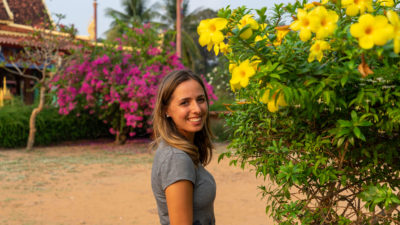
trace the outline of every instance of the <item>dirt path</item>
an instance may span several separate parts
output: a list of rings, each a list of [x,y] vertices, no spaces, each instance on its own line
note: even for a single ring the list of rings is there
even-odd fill
[[[99,225],[130,224],[147,225],[159,225],[156,206],[151,190],[150,179],[152,155],[147,152],[147,142],[131,142],[124,146],[115,146],[110,143],[86,143],[81,145],[41,148],[32,153],[28,153],[23,150],[0,151],[0,224],[5,225],[62,225],[88,224]],[[224,151],[226,145],[218,145],[217,151],[211,164],[207,168],[214,176],[217,183],[217,197],[215,203],[215,209],[217,224],[222,225],[259,225],[274,224],[265,214],[265,202],[261,200],[257,186],[263,183],[263,179],[256,179],[254,173],[230,166],[228,159],[217,163],[218,152]]]

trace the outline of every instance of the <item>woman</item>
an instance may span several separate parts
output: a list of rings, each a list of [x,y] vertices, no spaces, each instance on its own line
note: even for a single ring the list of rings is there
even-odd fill
[[[213,204],[216,191],[216,184],[211,174],[202,167],[206,165],[211,161],[213,147],[211,141],[212,134],[209,125],[209,116],[208,112],[209,102],[205,87],[201,79],[190,71],[186,70],[178,70],[170,73],[163,79],[159,87],[153,117],[153,123],[155,139],[154,143],[157,147],[153,163],[151,179],[153,193],[157,203],[161,225],[214,225],[215,221]]]

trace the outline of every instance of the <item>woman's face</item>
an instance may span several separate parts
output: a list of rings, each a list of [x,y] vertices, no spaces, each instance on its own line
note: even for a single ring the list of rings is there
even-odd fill
[[[174,122],[179,132],[186,137],[189,141],[193,142],[195,132],[200,131],[203,127],[205,123],[208,109],[205,93],[201,85],[196,81],[191,79],[183,82],[177,86],[173,93],[169,104],[166,111],[171,118]]]

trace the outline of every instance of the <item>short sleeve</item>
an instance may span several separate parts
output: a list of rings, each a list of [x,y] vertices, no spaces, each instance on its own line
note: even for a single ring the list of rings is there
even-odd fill
[[[182,152],[183,153],[176,153],[172,154],[169,158],[164,161],[160,168],[161,182],[162,189],[165,190],[170,185],[178,181],[182,180],[186,180],[191,181],[195,185],[196,177],[196,173],[194,165],[190,157],[186,153]]]

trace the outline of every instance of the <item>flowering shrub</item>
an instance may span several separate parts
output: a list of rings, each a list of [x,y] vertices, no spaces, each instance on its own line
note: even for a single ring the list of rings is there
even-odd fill
[[[60,114],[78,113],[82,110],[87,110],[101,119],[110,126],[109,132],[116,135],[116,142],[123,143],[128,135],[132,137],[138,134],[137,132],[146,133],[151,133],[151,122],[149,118],[155,103],[158,82],[167,74],[173,70],[184,68],[176,55],[172,51],[172,46],[168,43],[164,43],[161,36],[149,24],[132,28],[125,26],[124,35],[113,43],[107,43],[102,47],[93,48],[89,46],[84,46],[76,53],[73,61],[63,72],[54,77],[53,81],[59,108]],[[212,87],[208,85],[209,93],[213,96]]]
[[[232,157],[233,163],[248,164],[254,167],[257,175],[270,179],[273,185],[261,188],[268,201],[267,212],[280,224],[398,224],[400,220],[399,210],[400,166],[400,138],[400,89],[399,84],[400,72],[400,40],[399,1],[383,0],[324,0],[310,3],[305,0],[293,4],[275,5],[273,16],[267,17],[265,8],[253,12],[243,7],[232,10],[228,7],[220,10],[217,18],[201,21],[198,30],[200,44],[214,50],[219,55],[221,43],[227,50],[222,52],[230,62],[229,69],[231,75],[230,84],[238,102],[228,107],[232,112],[226,120],[233,130],[230,147],[237,150],[220,155]]]

